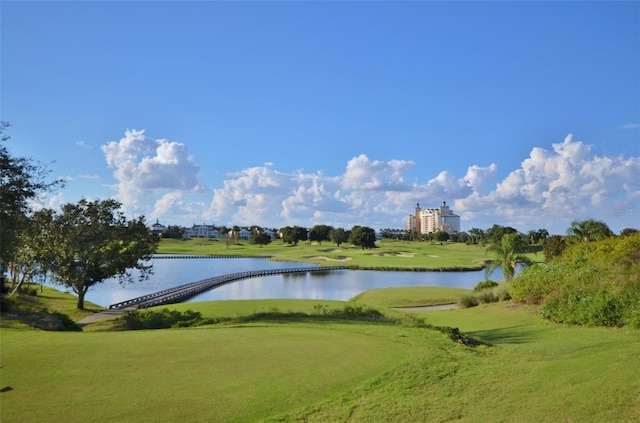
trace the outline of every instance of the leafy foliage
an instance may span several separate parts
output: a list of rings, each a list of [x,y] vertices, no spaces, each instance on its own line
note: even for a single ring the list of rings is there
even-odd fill
[[[567,231],[567,235],[578,242],[588,242],[599,241],[614,235],[606,223],[592,219],[587,219],[582,221],[573,221],[570,227]]]
[[[355,225],[352,229],[350,235],[349,240],[354,246],[359,246],[363,249],[370,249],[375,248],[376,237],[374,229],[368,227]]]
[[[307,240],[307,232],[306,228],[296,226],[292,227],[288,226],[281,229],[283,242],[290,244],[297,245],[299,241],[303,241]]]
[[[312,241],[318,242],[319,246],[323,242],[321,241],[330,240],[330,234],[333,229],[330,225],[319,224],[312,227],[309,232],[309,240]]]
[[[150,329],[162,329],[176,327],[186,327],[217,323],[215,319],[204,319],[200,313],[189,310],[182,312],[175,310],[171,310],[167,308],[158,310],[133,311],[125,314],[120,319],[124,321],[127,329],[133,330]]]
[[[21,236],[22,231],[28,226],[27,216],[30,211],[29,202],[34,199],[40,194],[63,186],[65,182],[61,179],[47,180],[49,171],[45,165],[29,158],[12,156],[5,144],[11,138],[4,132],[9,126],[8,122],[0,121],[0,241],[0,276],[4,274],[14,259],[14,255],[18,246],[22,243]]]
[[[621,237],[608,237],[598,242],[583,242],[572,245],[560,256],[545,266],[537,265],[523,271],[512,283],[511,294],[516,301],[534,304],[543,304],[541,311],[544,317],[557,322],[596,326],[627,326],[640,328],[640,233]]]
[[[493,281],[489,280],[479,282],[473,289],[473,292],[478,292],[488,288],[493,288],[497,286],[498,286],[498,282]]]
[[[43,270],[50,272],[53,281],[70,288],[78,295],[78,309],[84,308],[84,298],[90,287],[112,277],[117,277],[122,282],[132,282],[134,278],[131,270],[135,269],[139,271],[138,279],[143,280],[149,276],[152,270],[150,265],[144,264],[156,250],[159,238],[149,232],[142,217],[128,221],[120,210],[120,203],[114,200],[94,201],[82,200],[76,204],[64,204],[61,214],[46,209],[37,213],[34,221],[38,221],[41,238],[37,244],[39,261]]]
[[[335,228],[337,229],[333,229],[330,233],[330,238],[332,242],[336,243],[337,246],[339,246],[343,243],[349,240],[349,232],[344,230],[344,228]]]
[[[495,256],[489,263],[485,269],[485,275],[489,275],[493,271],[499,267],[502,271],[506,282],[510,282],[514,277],[516,266],[519,264],[523,266],[529,266],[533,264],[529,258],[521,253],[525,252],[527,248],[527,242],[516,232],[510,231],[506,231],[499,240],[490,245],[489,250],[494,252]]]
[[[266,245],[270,243],[271,243],[271,238],[267,233],[261,232],[257,232],[255,233],[254,233],[249,242],[252,244],[261,245]]]
[[[554,235],[549,238],[545,240],[543,247],[544,256],[546,261],[549,262],[554,258],[560,256],[567,246],[566,242],[562,236],[558,235]]]

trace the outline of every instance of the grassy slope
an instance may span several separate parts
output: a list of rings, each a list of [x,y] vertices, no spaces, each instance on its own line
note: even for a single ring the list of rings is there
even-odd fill
[[[356,268],[371,269],[404,269],[408,270],[423,269],[458,269],[476,270],[481,269],[490,255],[483,247],[456,243],[442,243],[406,242],[390,240],[379,241],[376,249],[366,250],[346,244],[336,248],[335,244],[326,242],[321,245],[316,243],[302,242],[295,246],[284,244],[279,240],[263,247],[252,245],[245,241],[238,244],[231,244],[227,246],[225,242],[217,240],[200,239],[182,240],[163,239],[157,253],[229,255],[266,255],[273,256],[273,260],[306,262],[321,265],[343,265]]]
[[[116,421],[152,422],[165,421],[251,421],[320,401],[338,391],[349,389],[406,359],[406,352],[383,337],[319,327],[310,328],[293,324],[278,326],[208,328],[127,332],[59,333],[6,330],[2,331],[2,384],[11,386],[12,390],[2,393],[2,422],[38,421],[83,422],[88,419],[101,422]]]
[[[630,422],[640,420],[640,333],[634,330],[573,327],[544,322],[530,309],[505,303],[460,310],[418,313],[435,325],[457,326],[468,335],[492,345],[471,348],[452,343],[442,334],[426,329],[363,323],[288,323],[256,322],[235,327],[223,326],[189,329],[127,332],[55,333],[1,328],[1,385],[13,389],[1,393],[2,421],[82,421],[89,417],[95,421],[234,421],[373,421],[550,421]],[[260,302],[246,301],[177,304],[210,316],[230,317],[275,309],[312,312],[316,303],[338,308],[341,302],[273,300]],[[426,291],[418,294],[426,298],[440,295]],[[378,301],[384,301],[385,290],[377,290]],[[398,298],[392,287],[389,298]]]
[[[356,296],[353,300],[354,302],[369,305],[373,307],[412,307],[436,305],[443,304],[456,303],[461,296],[469,293],[470,290],[459,288],[437,287],[395,287],[393,288],[376,289],[364,292]]]
[[[77,297],[51,287],[43,286],[41,291],[40,287],[37,288],[38,291],[37,296],[30,296],[23,294],[19,294],[18,300],[22,308],[23,312],[17,312],[3,313],[0,322],[0,327],[9,328],[30,328],[25,322],[32,323],[36,320],[42,317],[47,313],[59,313],[67,315],[74,321],[79,321],[97,311],[103,310],[104,308],[85,300],[85,310],[81,310],[77,309]]]

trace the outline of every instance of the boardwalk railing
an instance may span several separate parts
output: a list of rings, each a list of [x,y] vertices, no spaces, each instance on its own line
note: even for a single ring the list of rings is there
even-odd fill
[[[219,276],[178,286],[117,303],[110,305],[108,309],[120,309],[128,307],[145,308],[166,304],[170,304],[182,302],[203,292],[223,286],[230,283],[249,278],[285,274],[315,272],[321,272],[346,269],[346,267],[340,266],[332,266],[330,267],[314,267],[252,271],[242,272]]]

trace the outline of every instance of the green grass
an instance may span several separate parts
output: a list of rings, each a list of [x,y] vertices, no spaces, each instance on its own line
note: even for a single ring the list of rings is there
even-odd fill
[[[393,288],[376,289],[364,292],[356,296],[352,301],[365,304],[375,307],[415,307],[454,303],[458,301],[459,297],[471,291],[460,288],[436,287],[397,287]]]
[[[29,328],[27,323],[31,323],[49,313],[59,313],[67,315],[74,321],[78,321],[104,308],[85,300],[85,309],[81,310],[77,309],[77,297],[51,287],[43,286],[44,287],[37,286],[37,296],[31,296],[21,293],[17,294],[10,299],[14,302],[19,302],[22,312],[15,312],[3,313],[0,322],[0,327]]]
[[[296,246],[285,244],[279,239],[263,247],[250,244],[246,241],[228,245],[222,240],[197,239],[185,240],[163,239],[159,245],[158,254],[231,255],[271,256],[272,260],[283,261],[304,262],[324,266],[338,265],[361,269],[396,270],[478,270],[484,267],[485,261],[492,256],[482,246],[451,243],[407,242],[392,240],[378,241],[376,249],[366,250],[345,243],[338,247],[333,243],[325,242],[320,245],[316,243],[302,242]]]
[[[411,313],[425,318],[431,325],[455,327],[483,344],[473,347],[461,346],[435,330],[392,324],[287,318],[181,329],[119,332],[46,332],[1,328],[0,384],[5,392],[0,392],[2,422],[95,421],[170,421],[405,422],[409,421],[440,422],[455,420],[466,422],[639,422],[640,414],[640,330],[591,328],[553,324],[540,318],[536,309],[507,302],[465,309]],[[339,308],[343,302],[306,300],[192,302],[173,306],[177,309],[191,309],[209,317],[232,317],[273,311],[313,313],[317,304]],[[409,305],[415,298],[444,298],[452,293],[433,288],[402,292],[400,287],[374,291],[366,303]]]
[[[311,329],[294,325],[268,327],[219,328],[98,333],[45,333],[5,330],[2,334],[2,384],[14,389],[2,393],[2,422],[34,422],[134,421],[139,422],[176,421],[201,422],[251,421],[302,407],[310,402],[318,402],[334,393],[351,389],[365,380],[380,374],[396,363],[406,361],[407,354],[401,347],[379,336],[319,327]]]

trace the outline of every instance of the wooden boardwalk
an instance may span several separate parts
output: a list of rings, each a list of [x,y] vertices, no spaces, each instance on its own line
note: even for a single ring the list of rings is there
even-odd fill
[[[252,271],[229,274],[215,277],[174,287],[169,289],[123,301],[109,306],[109,310],[128,309],[135,309],[146,308],[166,304],[170,304],[182,302],[203,292],[223,286],[230,283],[249,278],[285,274],[315,272],[323,272],[347,269],[343,266],[331,266],[329,267],[313,267]]]

